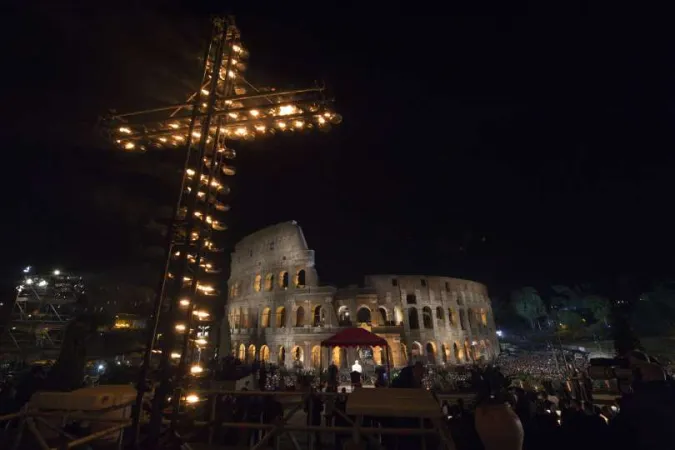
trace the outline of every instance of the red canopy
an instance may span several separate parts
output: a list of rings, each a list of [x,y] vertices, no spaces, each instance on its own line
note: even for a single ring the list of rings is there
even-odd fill
[[[348,328],[339,332],[333,336],[321,342],[322,347],[344,347],[367,346],[379,346],[383,347],[388,345],[386,340],[362,328]]]

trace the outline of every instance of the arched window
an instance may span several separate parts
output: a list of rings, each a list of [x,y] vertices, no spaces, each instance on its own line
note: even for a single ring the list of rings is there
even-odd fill
[[[333,347],[332,350],[332,354],[331,356],[332,360],[331,362],[337,366],[339,369],[341,366],[341,351],[340,347]]]
[[[296,321],[295,326],[298,327],[303,327],[304,325],[304,316],[305,314],[303,306],[299,306],[296,312]]]
[[[436,319],[442,322],[444,321],[444,313],[443,308],[439,306],[439,307],[436,308]]]
[[[469,308],[468,311],[468,315],[469,325],[471,329],[475,329],[476,325],[476,315],[475,311],[471,308]]]
[[[428,307],[424,307],[423,310],[423,324],[425,329],[431,329],[433,328],[432,319],[432,313],[430,308]]]
[[[255,345],[251,344],[249,347],[248,352],[248,362],[251,363],[255,360],[256,353],[256,349]]]
[[[268,346],[266,345],[262,345],[260,349],[260,358],[261,362],[269,362],[270,356],[270,350]]]
[[[277,308],[276,315],[276,328],[282,328],[286,327],[286,320],[285,307],[282,306]]]
[[[296,279],[296,287],[300,288],[305,287],[306,283],[306,273],[304,269],[302,269],[297,272]]]
[[[246,348],[244,344],[240,344],[239,349],[238,359],[243,362],[244,360],[245,362],[246,354]]]
[[[261,327],[264,328],[269,328],[271,324],[271,310],[269,307],[265,307],[262,312],[261,321]]]
[[[445,288],[446,292],[450,292],[450,283],[446,281],[445,284]]]
[[[248,324],[246,312],[244,308],[240,308],[239,311],[239,319],[240,321],[239,328],[248,328]]]
[[[462,362],[462,356],[460,352],[460,349],[457,343],[453,343],[453,351],[456,363],[457,362]]]
[[[292,355],[293,361],[295,364],[304,362],[304,354],[303,350],[301,346],[295,346],[292,351]]]
[[[464,344],[464,352],[466,356],[466,359],[471,361],[474,359],[472,351],[470,342],[469,342],[468,338],[466,338]]]
[[[480,320],[483,327],[487,327],[488,323],[488,314],[487,309],[481,309],[481,315],[480,313],[481,319],[482,320]]]
[[[341,306],[338,310],[338,314],[339,326],[350,326],[351,324],[351,317],[349,308],[346,306]]]
[[[311,355],[311,360],[312,368],[319,369],[321,365],[321,347],[317,345],[313,347],[312,346]]]
[[[274,275],[270,273],[271,274],[267,274],[265,278],[265,290],[267,291],[271,291],[273,290],[274,282]]]
[[[358,309],[357,314],[357,322],[360,323],[365,323],[370,324],[371,322],[371,310],[366,307],[362,307]]]
[[[442,355],[442,362],[445,364],[447,364],[449,358],[449,352],[448,348],[446,344],[443,344],[441,349]]]
[[[422,362],[423,350],[422,345],[418,342],[413,342],[411,350],[412,362],[416,362],[418,361]]]
[[[279,347],[278,358],[278,363],[280,366],[284,366],[285,364],[285,348],[282,346]]]
[[[462,330],[466,330],[467,329],[466,318],[466,311],[464,310],[460,310],[460,326]]]
[[[260,292],[262,287],[262,276],[259,274],[257,274],[254,279],[254,291],[256,292]]]
[[[457,319],[456,310],[455,312],[452,308],[448,308],[448,317],[449,325],[452,327],[456,327],[457,325]]]
[[[322,326],[324,323],[323,310],[321,305],[317,305],[314,309],[313,316],[313,326],[315,327]]]
[[[436,362],[436,351],[435,346],[432,342],[428,342],[426,345],[426,350],[427,360],[428,364],[435,364]]]
[[[380,323],[384,326],[388,325],[387,324],[388,319],[387,316],[387,309],[381,306],[378,309],[379,314],[380,312]]]
[[[419,329],[419,322],[418,313],[416,308],[409,308],[408,313],[408,320],[410,329]]]
[[[289,282],[288,272],[284,271],[283,270],[280,274],[279,279],[279,283],[280,287],[284,289],[288,288]]]

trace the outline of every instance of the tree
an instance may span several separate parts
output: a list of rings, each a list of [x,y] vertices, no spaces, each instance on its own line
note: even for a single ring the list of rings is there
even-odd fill
[[[591,311],[596,321],[604,323],[606,325],[608,325],[608,320],[611,310],[611,306],[610,302],[606,298],[596,295],[589,295],[582,298],[583,306]]]
[[[559,324],[562,328],[567,330],[574,331],[581,329],[584,325],[582,318],[579,314],[573,311],[569,310],[563,310],[558,313]]]
[[[532,329],[535,329],[535,325],[541,327],[538,321],[539,318],[547,315],[547,312],[543,302],[539,294],[535,288],[531,287],[525,287],[515,290],[511,293],[511,298],[512,304],[518,315],[522,317],[528,321]]]

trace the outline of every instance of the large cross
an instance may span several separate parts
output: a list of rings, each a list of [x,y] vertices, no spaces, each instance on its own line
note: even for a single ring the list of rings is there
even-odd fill
[[[148,151],[154,149],[183,149],[186,153],[182,185],[175,208],[173,223],[168,232],[166,265],[157,294],[141,377],[146,377],[152,353],[160,353],[160,384],[155,392],[151,422],[151,439],[157,439],[167,396],[173,390],[173,425],[182,400],[199,401],[198,397],[185,395],[188,379],[188,365],[192,375],[199,375],[203,370],[190,354],[196,348],[212,348],[205,333],[213,324],[210,298],[219,294],[212,284],[214,274],[219,273],[211,254],[222,250],[215,244],[216,234],[227,229],[220,216],[230,210],[225,198],[230,191],[226,179],[236,174],[233,162],[237,153],[228,145],[232,140],[257,138],[277,133],[288,133],[311,129],[328,130],[332,124],[339,124],[342,118],[330,108],[331,101],[325,98],[323,87],[289,90],[255,88],[244,76],[248,53],[240,39],[240,33],[232,17],[214,19],[210,39],[204,54],[199,91],[192,93],[185,103],[122,114],[113,114],[109,128],[112,141],[123,151]],[[174,384],[169,381],[177,362],[177,375]],[[143,383],[139,383],[138,405],[142,401]],[[230,355],[231,349],[221,349],[221,355]]]

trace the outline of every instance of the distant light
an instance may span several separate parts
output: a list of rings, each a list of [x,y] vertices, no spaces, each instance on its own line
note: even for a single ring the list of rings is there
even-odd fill
[[[25,273],[29,273],[31,269],[31,266],[28,266],[24,268],[23,271]]]
[[[106,368],[105,367],[103,364],[99,364],[98,366],[98,370],[101,371],[102,371]]]
[[[181,354],[176,352],[172,352],[174,353],[170,353],[172,354],[170,355],[172,359],[179,359],[181,356]]]
[[[48,282],[44,280],[40,280],[40,282],[38,284],[39,287],[43,287],[47,286]]]
[[[33,279],[30,279],[30,278],[26,280],[26,284],[30,285],[33,284]]]
[[[179,305],[186,307],[184,306],[188,306],[190,303],[191,302],[187,299],[181,299],[179,303],[181,304]]]
[[[190,370],[191,374],[195,375],[203,372],[203,368],[202,367],[198,365],[195,365],[190,368]]]
[[[53,273],[56,277],[57,276],[61,274],[60,270],[56,269],[58,270],[54,270]]]
[[[498,331],[497,329],[496,334],[498,337],[503,337],[503,331],[499,330]]]
[[[186,402],[191,404],[199,402],[200,398],[195,394],[191,394],[187,396],[186,397]]]
[[[475,341],[472,341],[471,345],[475,345],[474,346],[478,344],[478,342],[474,340]]]

